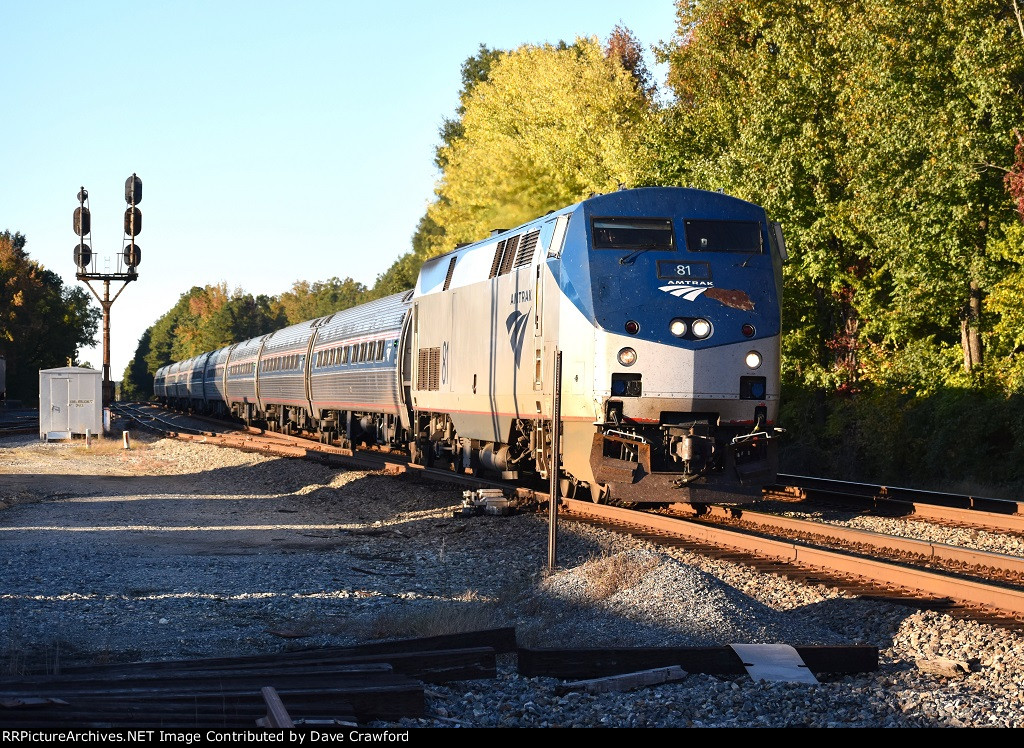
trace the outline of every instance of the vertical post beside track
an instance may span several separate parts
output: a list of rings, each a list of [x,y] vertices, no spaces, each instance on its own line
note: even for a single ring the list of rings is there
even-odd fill
[[[553,380],[551,449],[549,463],[549,526],[548,549],[548,570],[553,571],[557,566],[557,513],[560,494],[559,479],[560,474],[561,408],[562,352],[557,348],[554,357],[554,373]]]

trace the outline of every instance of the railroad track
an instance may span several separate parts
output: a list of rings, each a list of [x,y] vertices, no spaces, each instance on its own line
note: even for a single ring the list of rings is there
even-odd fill
[[[393,474],[414,473],[436,481],[457,484],[475,489],[496,487],[515,493],[517,498],[534,501],[547,500],[546,494],[542,496],[533,490],[510,486],[506,483],[482,478],[468,474],[417,465],[410,462],[404,455],[390,451],[362,450],[358,451],[324,444],[314,440],[266,431],[252,427],[229,425],[215,419],[195,416],[184,416],[155,407],[119,404],[113,410],[144,428],[168,437],[279,456],[312,460],[333,466],[354,469],[380,471]],[[209,425],[217,430],[206,430],[195,426],[196,421]]]
[[[886,516],[900,516],[916,520],[1024,534],[1024,502],[1020,501],[957,494],[793,475],[778,474],[778,484],[765,490],[765,498],[787,501],[821,502],[861,510],[867,509]]]
[[[692,551],[751,565],[764,571],[781,574],[808,583],[827,583],[855,595],[904,602],[1015,628],[1024,628],[1024,585],[1011,583],[1006,578],[1021,579],[1024,559],[979,552],[799,520],[720,507],[700,516],[658,513],[563,499],[560,504],[565,517],[591,522],[647,538],[657,543],[684,547]],[[969,566],[982,576],[931,568],[920,559],[925,557],[932,564]],[[847,534],[846,544],[823,544],[822,537]]]
[[[669,505],[658,513],[562,498],[559,508],[567,519],[599,523],[664,544],[681,545],[702,554],[726,558],[810,583],[828,583],[855,595],[903,602],[1024,629],[1024,558],[871,532],[829,523],[768,514],[744,508],[707,506],[696,510],[686,505]],[[397,453],[349,450],[298,437],[246,427],[234,428],[215,420],[168,413],[161,408],[121,405],[115,410],[146,427],[169,436],[253,451],[315,460],[344,467],[399,473],[413,471],[429,479],[475,487],[499,487],[540,508],[549,501],[545,492],[459,473],[413,465]],[[968,526],[998,527],[1000,531],[1013,532],[1024,517],[1014,511],[1020,503],[991,500],[806,478],[779,476],[786,484],[766,491],[766,498],[781,498],[787,501],[819,500],[821,493],[847,501],[857,499],[858,506],[875,512],[881,505],[891,512],[895,501],[898,515]],[[211,426],[210,430],[195,427],[197,421]],[[911,501],[910,495],[935,501]]]
[[[0,437],[10,435],[39,433],[39,423],[38,414],[33,411],[29,413],[22,413],[4,414],[3,420],[0,420]]]

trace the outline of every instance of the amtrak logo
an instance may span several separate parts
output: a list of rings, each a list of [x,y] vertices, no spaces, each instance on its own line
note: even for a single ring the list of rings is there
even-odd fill
[[[516,369],[520,367],[522,348],[531,312],[523,313],[518,310],[513,310],[506,319],[505,323],[511,347],[514,353]]]
[[[659,287],[659,289],[674,296],[683,298],[689,301],[694,301],[703,293],[707,290],[707,287],[686,285],[669,285]]]

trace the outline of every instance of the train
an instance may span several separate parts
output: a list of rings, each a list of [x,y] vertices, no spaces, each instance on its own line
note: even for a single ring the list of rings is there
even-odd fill
[[[747,503],[757,500],[778,471],[782,271],[787,252],[781,228],[756,204],[719,192],[679,187],[644,187],[599,194],[425,261],[414,288],[161,367],[155,374],[154,398],[170,407],[231,418],[276,432],[305,435],[339,446],[405,450],[413,463],[515,481],[548,480],[555,469],[562,495],[610,503]],[[561,440],[554,439],[556,409]]]

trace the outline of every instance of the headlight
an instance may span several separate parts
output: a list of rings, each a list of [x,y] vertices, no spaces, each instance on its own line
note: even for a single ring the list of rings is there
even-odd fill
[[[747,366],[751,369],[756,369],[762,364],[762,356],[756,351],[751,351],[746,354],[745,361]]]
[[[707,337],[711,334],[712,328],[710,322],[704,319],[699,318],[694,320],[691,327],[692,333],[697,339],[702,339]]]
[[[631,366],[637,361],[637,355],[634,349],[627,347],[620,350],[617,357],[620,364],[624,366]]]
[[[670,332],[677,337],[681,337],[685,335],[687,331],[687,324],[684,320],[676,318],[672,320],[670,324]]]

